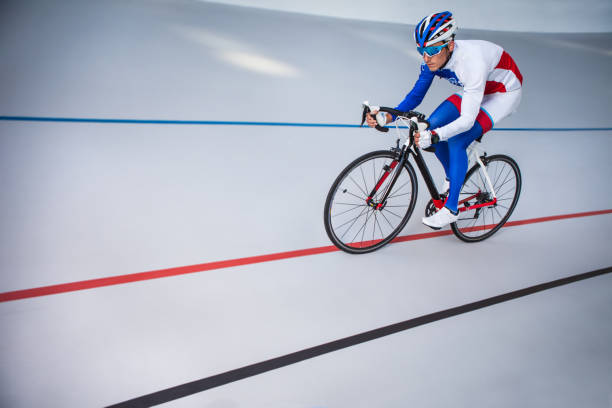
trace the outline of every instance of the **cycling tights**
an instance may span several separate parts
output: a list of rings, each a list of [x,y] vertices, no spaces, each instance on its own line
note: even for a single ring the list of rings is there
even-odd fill
[[[483,128],[479,121],[475,121],[473,127],[467,131],[454,136],[445,141],[435,144],[435,154],[443,166],[448,180],[450,181],[450,189],[447,201],[445,205],[448,209],[456,213],[458,204],[460,190],[467,172],[468,160],[466,149],[472,142],[483,134]],[[430,128],[433,129],[443,126],[457,119],[461,115],[456,106],[451,101],[447,99],[429,116]]]

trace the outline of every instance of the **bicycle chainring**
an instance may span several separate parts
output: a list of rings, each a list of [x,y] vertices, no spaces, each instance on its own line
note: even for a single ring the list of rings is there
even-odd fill
[[[425,208],[425,216],[428,217],[434,214],[437,210],[437,209],[434,204],[432,199],[430,199]]]

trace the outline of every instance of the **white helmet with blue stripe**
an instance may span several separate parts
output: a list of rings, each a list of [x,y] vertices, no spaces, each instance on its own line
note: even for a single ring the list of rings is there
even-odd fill
[[[433,44],[441,41],[446,42],[450,40],[457,30],[457,26],[451,12],[445,10],[444,12],[434,13],[422,19],[416,26],[414,33],[414,38],[418,47],[427,47]]]

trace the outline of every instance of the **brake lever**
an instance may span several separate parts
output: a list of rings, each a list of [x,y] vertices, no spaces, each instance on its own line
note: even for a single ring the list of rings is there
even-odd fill
[[[364,104],[363,107],[362,117],[360,127],[362,127],[365,122],[367,114],[370,110],[369,106],[368,106]]]

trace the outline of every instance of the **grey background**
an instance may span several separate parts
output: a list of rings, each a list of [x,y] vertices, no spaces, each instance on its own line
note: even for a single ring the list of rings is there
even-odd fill
[[[611,265],[610,240],[611,214],[504,229],[489,241],[469,246],[451,236],[392,245],[372,255],[358,257],[337,253],[259,264],[0,304],[0,406],[80,407],[106,405],[374,328],[542,282]],[[1,207],[0,292],[192,264],[329,245],[322,223],[323,202],[333,179],[347,163],[367,151],[389,148],[394,138],[368,129],[48,123],[0,121]],[[190,1],[94,1],[8,2],[0,3],[0,115],[97,118],[358,123],[362,100],[393,106],[409,91],[417,76],[420,58],[412,48],[411,26],[314,16]],[[582,406],[607,406],[611,392],[610,277],[602,277],[399,334],[173,402],[169,406],[225,407]],[[525,78],[523,104],[499,127],[610,127],[611,34],[543,34],[461,30],[461,38],[483,38],[500,44],[515,58]],[[528,132],[492,130],[484,139],[487,152],[509,154],[519,162],[525,180],[514,220],[612,208],[610,188],[612,132]],[[437,80],[420,109],[428,114],[456,88]],[[419,220],[427,198],[423,183],[415,214],[402,234],[428,232]],[[441,167],[428,155],[434,176],[441,181]]]
[[[424,17],[435,12],[451,10],[460,28],[480,29],[501,31],[552,32],[612,32],[612,4],[605,0],[585,0],[578,2],[567,0],[541,0],[537,2],[526,0],[517,0],[501,4],[484,0],[463,0],[460,4],[451,0],[439,0],[434,3],[396,0],[378,0],[375,4],[367,0],[313,0],[306,2],[289,2],[281,0],[217,0],[211,2],[262,8],[267,9],[361,20],[367,20],[407,24],[414,24]]]

